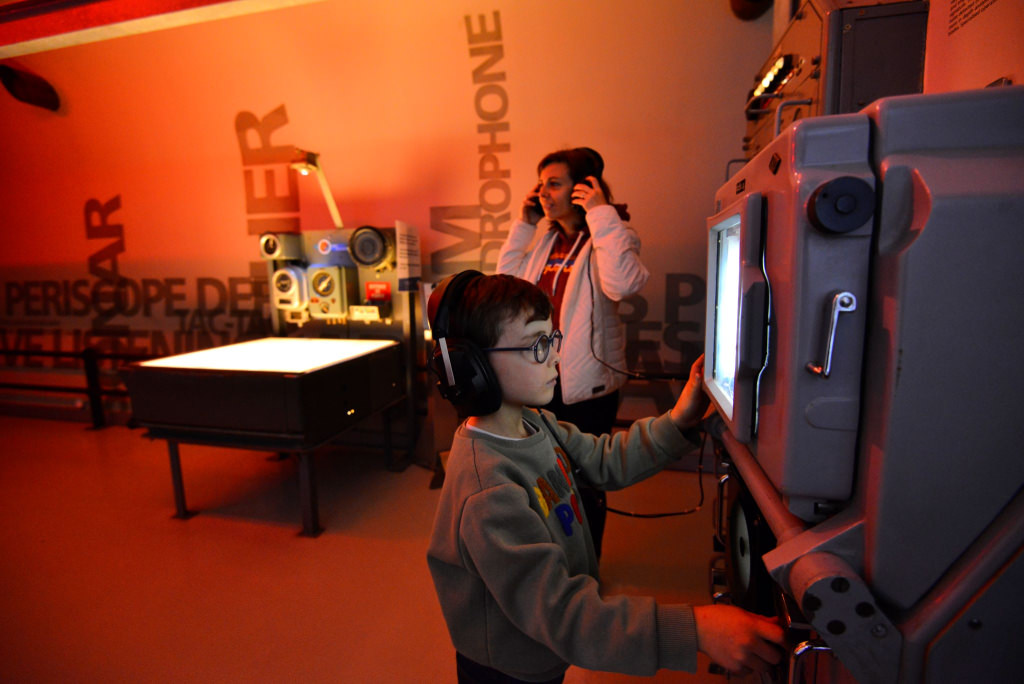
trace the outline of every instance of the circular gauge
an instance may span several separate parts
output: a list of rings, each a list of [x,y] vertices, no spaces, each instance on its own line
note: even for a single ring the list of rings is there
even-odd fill
[[[295,281],[292,275],[286,271],[279,271],[274,277],[274,287],[281,293],[287,293],[292,291],[295,286]]]
[[[278,238],[272,234],[266,234],[260,238],[260,247],[263,254],[269,257],[275,257],[280,253],[281,247]]]
[[[388,243],[382,232],[370,226],[365,226],[356,230],[352,235],[349,241],[349,252],[353,260],[364,266],[375,266],[386,259],[388,255]]]
[[[768,616],[774,614],[777,585],[768,573],[762,558],[765,553],[775,548],[776,540],[749,491],[738,475],[731,471],[729,483],[735,487],[728,514],[726,572],[729,591],[733,604],[746,610]]]
[[[319,295],[324,297],[328,296],[334,291],[335,287],[334,279],[329,272],[323,271],[319,271],[312,276],[311,285],[314,291]]]
[[[730,520],[729,533],[731,555],[737,588],[746,594],[750,587],[751,567],[751,551],[750,534],[747,524],[746,514],[742,505],[734,506]]]

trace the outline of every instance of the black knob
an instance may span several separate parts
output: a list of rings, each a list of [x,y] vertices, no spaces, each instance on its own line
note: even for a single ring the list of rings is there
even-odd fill
[[[875,198],[873,188],[862,179],[850,176],[843,176],[824,183],[815,190],[808,202],[808,216],[811,222],[820,229],[835,233],[846,233],[857,229],[870,219],[874,211]]]
[[[364,266],[375,266],[385,259],[387,255],[387,243],[383,233],[371,226],[364,226],[357,229],[352,235],[349,241],[349,253],[353,260]]]

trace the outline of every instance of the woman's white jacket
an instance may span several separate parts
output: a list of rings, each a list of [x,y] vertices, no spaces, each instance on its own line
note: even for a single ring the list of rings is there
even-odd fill
[[[622,221],[613,205],[601,205],[588,211],[585,217],[592,237],[579,250],[567,284],[560,311],[560,327],[564,335],[560,364],[560,375],[564,403],[571,404],[605,395],[617,390],[626,383],[625,327],[618,315],[619,301],[636,293],[644,286],[650,275],[639,259],[640,240],[636,232]],[[537,226],[518,220],[513,223],[498,256],[497,271],[538,283],[544,270],[556,236],[556,229],[549,230],[530,248]]]

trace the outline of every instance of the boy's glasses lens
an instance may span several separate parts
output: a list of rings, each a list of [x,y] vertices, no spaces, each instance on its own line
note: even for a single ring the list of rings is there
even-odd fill
[[[562,333],[556,329],[549,335],[543,334],[539,336],[532,346],[526,347],[493,347],[481,349],[482,351],[489,352],[532,351],[537,363],[544,363],[548,358],[553,347],[556,352],[560,351],[562,339]]]
[[[556,330],[550,336],[542,334],[534,344],[533,348],[535,359],[538,363],[544,363],[549,356],[553,347],[557,354],[560,350],[562,336],[561,332]]]

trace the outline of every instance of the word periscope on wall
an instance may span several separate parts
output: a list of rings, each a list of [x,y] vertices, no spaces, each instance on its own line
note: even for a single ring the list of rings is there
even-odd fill
[[[24,352],[49,351],[77,353],[88,347],[103,353],[162,356],[266,335],[267,322],[263,310],[268,299],[264,284],[247,277],[171,277],[135,278],[120,271],[126,252],[125,226],[119,222],[118,213],[123,204],[120,194],[105,201],[93,198],[84,203],[85,233],[90,247],[96,249],[86,257],[87,277],[14,280],[4,282],[0,339],[2,350]],[[4,364],[39,368],[75,366],[75,359],[8,355]]]

